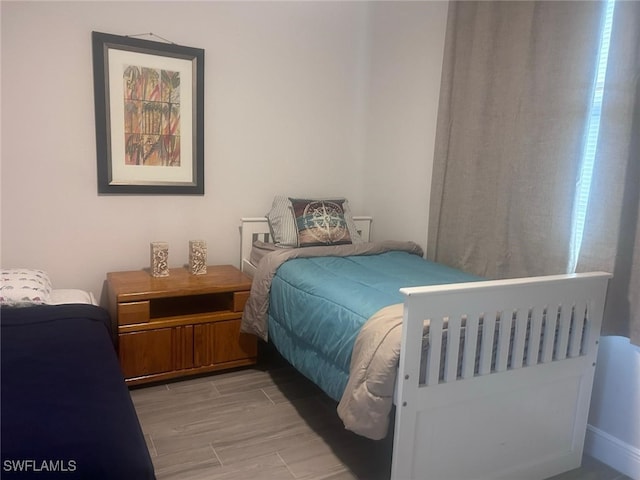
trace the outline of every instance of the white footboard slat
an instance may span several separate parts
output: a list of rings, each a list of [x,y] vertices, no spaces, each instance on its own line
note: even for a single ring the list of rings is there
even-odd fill
[[[480,352],[479,375],[486,375],[491,371],[492,363],[492,357],[494,350],[495,321],[496,322],[495,314],[491,314],[484,315],[482,331],[483,332]]]
[[[530,333],[528,345],[527,361],[526,366],[532,366],[538,363],[539,357],[539,348],[542,330],[543,314],[543,306],[533,307],[530,322]]]
[[[439,381],[440,367],[443,323],[443,319],[441,318],[436,321],[432,321],[429,328],[430,347],[428,351],[425,384],[428,385],[436,385]],[[422,339],[422,328],[418,330],[418,334]],[[417,355],[421,356],[421,352],[417,352]]]
[[[515,338],[514,342],[512,363],[511,364],[513,369],[517,369],[522,367],[524,363],[525,348],[528,323],[528,310],[522,309],[518,309],[516,315]]]
[[[470,317],[468,316],[466,320],[465,335],[465,340],[462,363],[462,378],[465,379],[472,378],[475,373],[475,367],[477,355],[477,346],[479,326],[479,317],[477,316]]]
[[[581,459],[606,289],[609,273],[590,273],[404,289],[405,303],[398,385],[392,473],[392,479],[482,480],[515,479],[529,480],[546,478],[578,466]],[[421,361],[423,324],[429,322],[427,382],[420,382],[419,374]],[[463,342],[461,364],[457,361],[461,338]],[[472,366],[479,355],[479,367]]]
[[[450,382],[456,380],[458,372],[459,352],[461,329],[461,317],[458,316],[454,317],[449,317],[447,324],[447,340],[445,364],[444,382]]]
[[[570,330],[569,353],[569,357],[575,357],[579,355],[581,351],[582,345],[584,323],[578,320],[586,315],[587,308],[586,301],[576,302]]]
[[[547,308],[545,316],[543,338],[543,343],[541,351],[541,363],[547,363],[553,360],[558,314],[558,305],[552,305]]]
[[[558,335],[556,353],[556,360],[562,360],[567,357],[569,341],[569,336],[573,314],[573,310],[571,306],[566,306],[561,306],[561,312],[559,321],[560,323],[558,327]]]
[[[511,311],[504,311],[500,313],[499,336],[495,372],[501,372],[507,370],[511,343],[511,336],[513,312]]]

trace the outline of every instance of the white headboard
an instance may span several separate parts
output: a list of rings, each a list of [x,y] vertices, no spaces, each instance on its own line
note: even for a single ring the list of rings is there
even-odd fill
[[[251,249],[254,242],[258,240],[268,243],[272,243],[268,220],[266,217],[245,217],[241,219],[241,250],[240,267],[242,271],[252,276],[255,270],[255,266],[251,264],[250,259]],[[359,233],[364,241],[370,241],[370,236],[372,216],[354,216],[353,219]]]

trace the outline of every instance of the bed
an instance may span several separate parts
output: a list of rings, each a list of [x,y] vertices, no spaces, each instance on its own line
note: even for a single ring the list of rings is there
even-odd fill
[[[107,311],[97,306],[91,293],[70,289],[51,289],[47,274],[38,270],[15,269],[2,271],[0,323],[1,329],[1,436],[2,478],[29,478],[154,479],[155,475],[147,446],[127,388],[120,370],[111,334],[111,322]],[[21,295],[16,302],[6,295],[18,280],[29,295]],[[35,287],[23,286],[29,283],[39,284]],[[42,288],[43,279],[48,285]],[[15,281],[10,278],[15,273]]]
[[[488,281],[427,262],[413,244],[368,242],[371,217],[351,217],[363,243],[325,247],[277,248],[269,245],[275,242],[273,224],[266,216],[241,219],[241,269],[255,278],[241,328],[273,343],[289,362],[339,402],[337,411],[347,428],[370,438],[382,438],[388,429],[393,431],[392,479],[434,478],[439,480],[522,479],[543,479],[580,466],[608,275],[603,272]],[[351,289],[355,283],[386,283],[369,269],[361,278],[331,289],[326,286],[344,276],[340,269],[331,282],[309,267],[317,262],[330,262],[332,269],[345,260],[353,268],[353,258],[363,255],[373,257],[398,250],[430,268],[444,269],[444,282],[416,285],[420,275],[390,295],[372,316],[370,299],[363,302],[369,306],[359,333],[345,342],[338,332],[354,321],[343,312],[355,309],[353,298],[366,294]],[[328,364],[346,365],[347,379],[327,378]],[[292,341],[276,331],[283,325],[291,330]],[[325,302],[303,307],[314,296]],[[334,306],[350,298],[345,308]],[[340,340],[340,347],[326,349]],[[312,333],[310,325],[321,326]]]

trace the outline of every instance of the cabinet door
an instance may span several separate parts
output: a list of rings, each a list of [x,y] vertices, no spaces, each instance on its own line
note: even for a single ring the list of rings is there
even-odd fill
[[[217,363],[234,360],[244,359],[257,356],[257,344],[256,337],[252,335],[240,333],[241,319],[216,322],[216,330],[214,346],[214,363]]]
[[[194,367],[203,366],[223,363],[238,360],[253,358],[257,357],[257,343],[256,336],[240,333],[240,320],[236,319],[196,325],[194,332]]]
[[[120,361],[125,378],[131,378],[173,371],[193,367],[193,327],[188,326],[150,330],[128,333],[119,335],[119,353]]]

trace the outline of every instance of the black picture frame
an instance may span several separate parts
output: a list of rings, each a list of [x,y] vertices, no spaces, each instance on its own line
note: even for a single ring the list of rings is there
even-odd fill
[[[204,50],[179,45],[93,31],[92,39],[96,135],[98,194],[181,194],[204,195]]]

